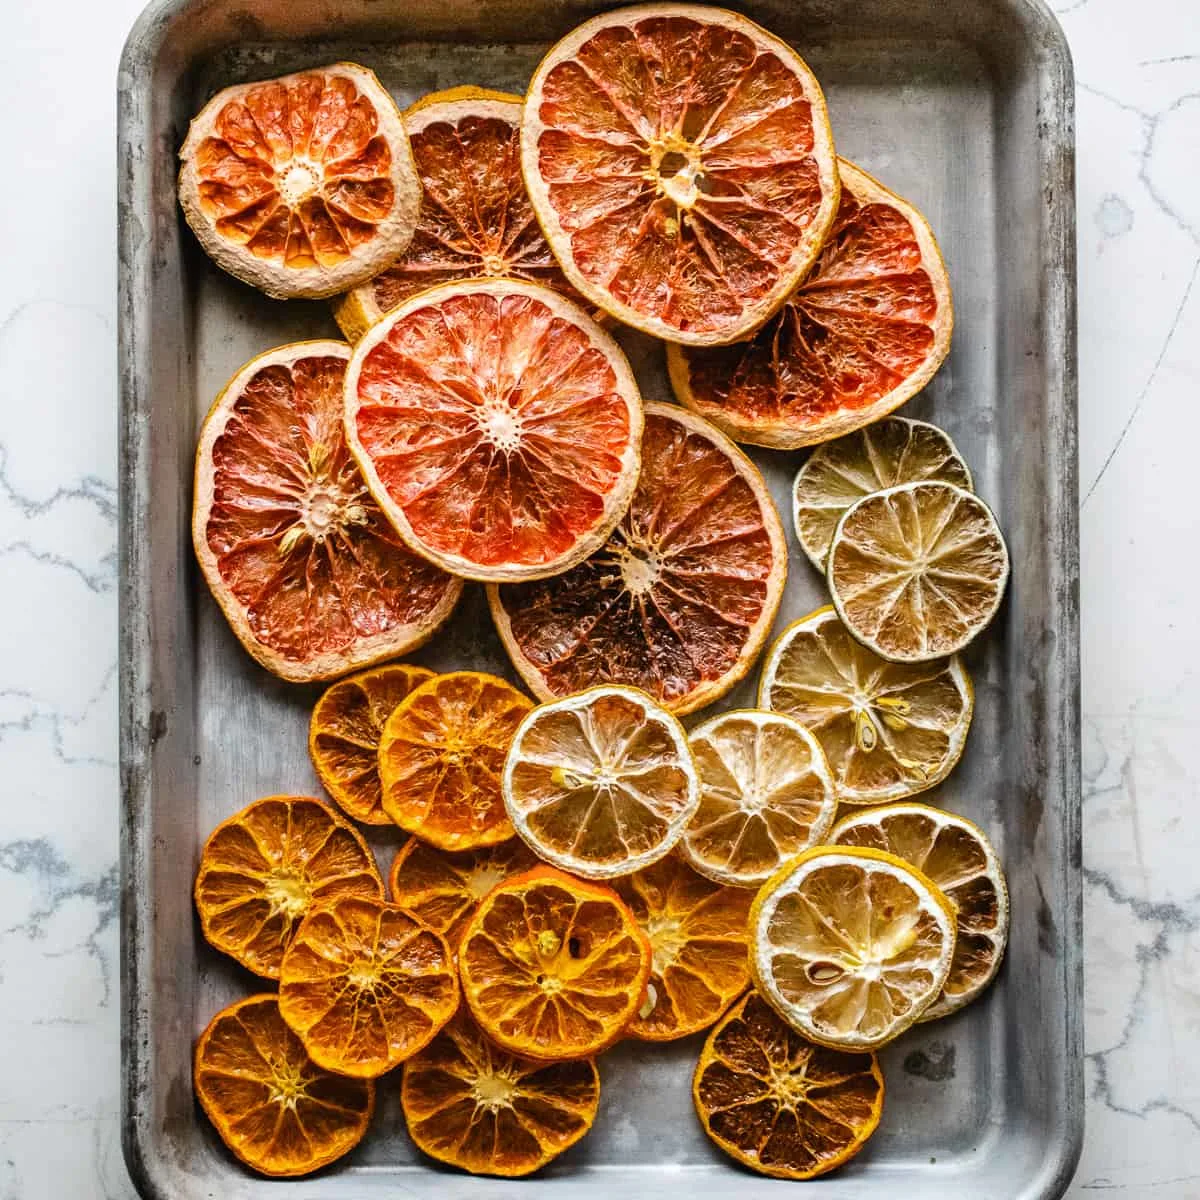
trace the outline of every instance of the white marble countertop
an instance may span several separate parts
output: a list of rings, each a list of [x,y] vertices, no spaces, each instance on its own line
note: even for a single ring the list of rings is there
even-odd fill
[[[1087,1135],[1072,1198],[1112,1191],[1150,1200],[1190,1200],[1200,1195],[1200,827],[1194,815],[1200,770],[1190,759],[1200,739],[1200,636],[1190,558],[1200,527],[1192,493],[1200,435],[1200,27],[1194,0],[1055,0],[1074,53],[1078,82],[1079,318],[1085,836]],[[120,1154],[118,1113],[116,652],[115,85],[119,48],[143,0],[67,1],[66,5],[6,5],[0,93],[7,184],[0,192],[6,258],[0,280],[0,716],[0,963],[0,1194],[3,1200],[133,1197]]]

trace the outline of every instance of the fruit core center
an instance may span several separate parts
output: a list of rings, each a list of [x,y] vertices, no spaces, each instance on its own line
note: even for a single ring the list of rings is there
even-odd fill
[[[636,551],[627,547],[620,558],[620,568],[625,589],[634,596],[643,595],[653,589],[660,579],[663,568],[663,561],[660,555],[650,550]]]
[[[381,976],[379,966],[375,961],[368,959],[359,959],[351,965],[347,972],[347,980],[350,985],[358,990],[367,991],[374,990],[379,983]]]
[[[296,207],[318,190],[320,175],[315,165],[303,160],[297,160],[290,164],[280,177],[278,186],[280,195],[285,204],[292,208]]]
[[[772,1083],[774,1092],[784,1103],[794,1106],[805,1101],[809,1090],[809,1084],[805,1075],[797,1072],[787,1071],[780,1071],[775,1073]]]
[[[358,489],[345,487],[333,479],[322,477],[311,481],[300,503],[300,520],[284,536],[281,546],[282,552],[287,553],[306,535],[315,542],[321,543],[342,528],[364,524],[368,518],[367,510],[362,502],[362,494]]]
[[[521,424],[519,415],[505,402],[485,404],[478,417],[479,425],[483,436],[502,452],[510,452],[517,449],[521,440]]]
[[[648,918],[644,928],[652,948],[652,972],[661,977],[676,960],[687,939],[677,919],[660,914],[656,914]]]
[[[673,131],[650,145],[651,170],[648,175],[660,194],[665,196],[681,209],[691,210],[705,190],[705,181],[699,148]]]
[[[265,881],[265,895],[274,913],[282,913],[292,920],[305,912],[311,897],[311,888],[300,873],[290,868],[277,868]]]
[[[480,265],[485,276],[500,277],[508,275],[508,262],[504,255],[498,251],[490,250],[482,253],[480,259]]]
[[[283,1061],[272,1064],[271,1091],[269,1101],[289,1109],[295,1109],[299,1100],[306,1094],[306,1083],[302,1069],[292,1062]]]
[[[491,1108],[500,1108],[510,1104],[517,1090],[511,1080],[495,1073],[486,1073],[478,1076],[472,1088],[474,1099],[481,1105]]]

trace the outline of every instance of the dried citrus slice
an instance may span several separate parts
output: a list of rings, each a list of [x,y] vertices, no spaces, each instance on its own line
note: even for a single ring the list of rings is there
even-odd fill
[[[715,1144],[737,1161],[761,1173],[785,1179],[811,1179],[840,1166],[857,1154],[880,1122],[885,1083],[874,1053],[836,1050],[810,1042],[788,1027],[756,993],[751,992],[726,1015],[706,1039],[693,1079],[693,1100],[703,1127]]]
[[[258,975],[278,979],[283,955],[304,915],[317,906],[345,896],[383,898],[383,885],[372,853],[357,830],[318,800],[294,796],[273,796],[256,800],[214,828],[203,848],[193,892],[205,939]]]
[[[391,712],[419,685],[434,676],[432,671],[402,662],[368,670],[334,683],[321,696],[311,715],[309,737],[310,755],[320,781],[343,811],[362,823],[388,826],[393,823],[382,807],[377,748],[382,730]]]
[[[180,153],[179,196],[186,218],[207,253],[223,269],[274,297],[326,297],[354,286],[384,268],[406,248],[416,227],[420,186],[401,116],[372,71],[351,63],[336,63],[316,70],[223,89],[194,118]]]
[[[970,491],[973,485],[969,469],[948,435],[934,425],[908,418],[893,416],[815,448],[797,473],[793,491],[793,511],[797,537],[805,553],[818,569],[825,570],[829,547],[838,521],[847,508],[866,495],[898,484],[930,479],[941,480]]]
[[[581,309],[548,288],[514,279],[449,283],[416,296],[392,310],[359,341],[346,376],[346,426],[350,444],[374,495],[406,541],[425,557],[462,576],[491,582],[545,577],[575,565],[603,543],[622,514],[636,485],[642,424],[641,398],[629,364],[614,340]]]
[[[678,856],[673,854],[613,884],[648,938],[652,951],[652,965],[645,1003],[626,1028],[626,1034],[652,1041],[675,1040],[707,1028],[750,983],[747,944],[747,924],[753,893],[744,889],[722,886],[698,875]]]
[[[334,311],[345,336],[354,341],[392,307],[430,287],[455,280],[497,277],[528,279],[578,298],[561,271],[534,217],[521,175],[518,144],[523,98],[473,87],[460,87],[428,94],[403,115],[423,193],[415,234],[405,253],[387,269],[345,295]]]
[[[408,1061],[403,1070],[401,1101],[409,1134],[420,1150],[436,1159],[473,1173],[510,1177],[523,1176],[541,1168],[584,1136],[592,1126],[599,1107],[600,1079],[592,1058],[546,1063],[519,1058],[493,1044],[462,1010],[428,1047]]]
[[[445,936],[452,949],[456,949],[462,931],[481,900],[498,884],[537,865],[537,858],[520,839],[514,837],[499,845],[458,853],[442,852],[415,837],[409,839],[396,854],[389,873],[389,887],[392,900],[413,913],[432,928]]]
[[[633,327],[665,339],[704,345],[729,342],[747,336],[781,305],[817,256],[838,209],[838,172],[824,98],[815,77],[794,50],[739,14],[690,4],[651,4],[612,11],[586,22],[553,47],[535,72],[527,94],[521,137],[522,165],[533,208],[569,280],[594,303]]]
[[[287,950],[280,971],[279,1012],[318,1065],[344,1075],[373,1079],[423,1048],[449,1020],[458,1006],[459,992],[452,955],[444,939],[401,907],[375,899],[343,897],[306,915]]]
[[[715,881],[746,888],[758,887],[783,863],[812,846],[823,842],[835,818],[838,800],[831,772],[816,737],[797,721],[780,713],[754,710],[733,710],[721,714],[690,731],[689,740],[700,780],[700,804],[680,843],[681,851],[694,868]]]
[[[224,389],[204,421],[196,457],[192,540],[205,580],[239,640],[255,659],[278,676],[295,681],[327,679],[409,651],[426,641],[450,614],[461,591],[461,582],[413,554],[397,536],[370,495],[346,446],[342,420],[342,383],[350,350],[341,342],[296,343],[267,352],[244,366]]]
[[[832,538],[826,575],[834,604],[843,623],[858,640],[884,658],[897,662],[922,662],[959,652],[990,623],[1000,604],[1009,573],[1009,557],[1002,534],[990,509],[971,493],[947,483],[934,481],[900,485],[865,497],[843,513]]]
[[[600,685],[581,694],[537,707],[522,722],[511,743],[502,778],[504,802],[516,833],[543,859],[584,878],[603,879],[629,874],[665,856],[680,838],[699,803],[698,777],[683,729],[676,718],[636,689]]]
[[[498,885],[481,903],[463,933],[459,949],[459,967],[464,997],[482,1030],[502,1047],[519,1055],[544,1060],[573,1059],[593,1056],[618,1039],[645,999],[652,958],[650,945],[627,906],[609,887],[575,879],[551,867],[541,866]]]
[[[873,422],[903,404],[927,384],[948,354],[953,322],[950,283],[933,234],[921,213],[844,159],[839,161],[842,189],[838,217],[811,272],[779,312],[748,341],[730,347],[695,350],[669,347],[668,364],[673,388],[681,402],[703,414],[737,440],[778,448],[792,448],[822,442]]]
[[[866,810],[838,822],[829,840],[832,845],[868,847],[889,852],[918,868],[939,887],[953,908],[956,919],[956,948],[948,977],[940,995],[923,1013],[921,1021],[945,1016],[969,1004],[990,984],[999,968],[1006,947],[1009,924],[1009,898],[1004,873],[995,850],[982,830],[965,818],[920,803],[908,802]]]
[[[383,809],[398,826],[443,850],[468,850],[510,840],[514,831],[505,811],[500,779],[506,755],[518,725],[533,707],[532,701],[503,680],[484,673],[464,671],[435,676],[419,686],[390,714],[378,744]]]
[[[374,1108],[374,1085],[370,1081],[343,1077],[318,1067],[282,1018],[275,994],[261,994],[241,1000],[216,1014],[199,1039],[194,1060],[194,1087],[198,1101],[227,1147],[247,1166],[272,1177],[302,1176],[329,1164],[355,1147],[366,1133]]]
[[[932,787],[947,776],[961,757],[973,713],[974,695],[970,680],[958,656],[923,664],[893,664],[882,659],[853,639],[829,605],[787,626],[769,651],[762,671],[759,705],[794,717],[815,735],[833,772],[839,803],[874,804],[903,799]]]
[[[937,998],[946,981],[955,950],[955,917],[949,901],[927,876],[894,855],[879,850],[822,846],[811,849],[781,868],[756,894],[750,918],[751,967],[757,988],[788,1023],[809,1039],[841,1049],[877,1049],[910,1027]]]
[[[564,696],[600,682],[637,686],[675,713],[688,713],[717,699],[743,677],[759,653],[776,614],[786,580],[787,552],[782,526],[760,472],[730,441],[701,419],[673,405],[648,404],[642,446],[642,469],[631,505],[605,546],[577,567],[553,579],[488,588],[489,601],[498,632],[523,679],[541,700]]]

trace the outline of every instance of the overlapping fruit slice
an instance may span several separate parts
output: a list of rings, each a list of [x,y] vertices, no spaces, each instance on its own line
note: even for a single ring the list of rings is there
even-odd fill
[[[195,117],[180,153],[179,197],[186,217],[205,250],[225,270],[276,298],[329,296],[362,282],[392,262],[407,247],[416,225],[420,187],[403,122],[390,96],[371,71],[351,63],[339,63],[303,73],[223,89]]]
[[[603,543],[625,509],[636,483],[642,424],[641,397],[625,356],[610,336],[579,308],[548,288],[514,279],[448,284],[414,297],[390,312],[359,341],[346,376],[346,426],[350,444],[374,496],[407,542],[427,558],[464,577],[498,581],[540,578],[572,567]]]
[[[780,449],[820,443],[871,423],[903,404],[929,382],[948,353],[953,322],[950,283],[933,234],[921,213],[850,163],[840,159],[841,199],[836,221],[811,271],[780,311],[749,340],[733,346],[707,349],[668,347],[668,367],[678,400],[705,416],[737,440]]]
[[[551,579],[489,588],[489,601],[500,637],[524,680],[541,700],[564,696],[600,682],[639,687],[674,712],[688,713],[720,697],[745,674],[761,649],[776,614],[786,579],[787,551],[782,527],[760,472],[737,448],[705,421],[674,405],[648,404],[642,446],[642,469],[631,505],[605,546],[571,571]]]
[[[745,337],[774,312],[801,279],[820,249],[837,211],[838,173],[825,104],[817,79],[793,50],[743,17],[723,9],[685,4],[656,4],[615,10],[583,23],[550,51],[530,80],[522,127],[522,165],[533,208],[568,278],[590,300],[628,325],[669,340],[709,346]]]
[[[510,1177],[524,1176],[547,1164],[589,1132],[599,1106],[600,1079],[593,1059],[545,1063],[520,1058],[505,1051],[489,1040],[466,1012],[461,1011],[431,1044],[405,1064],[400,1096],[409,1135],[424,1154],[472,1173]]]
[[[410,552],[372,499],[345,443],[342,415],[342,385],[350,350],[342,343],[329,341],[291,344],[268,352],[242,367],[215,402],[202,427],[196,460],[192,539],[205,580],[239,640],[263,666],[285,679],[300,681],[331,678],[422,645],[448,616],[461,592],[461,582]]]

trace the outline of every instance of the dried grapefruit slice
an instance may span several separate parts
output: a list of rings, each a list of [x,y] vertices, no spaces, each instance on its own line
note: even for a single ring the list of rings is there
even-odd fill
[[[373,855],[357,830],[318,800],[301,797],[273,796],[256,800],[215,828],[203,847],[193,894],[205,939],[258,975],[278,979],[283,955],[304,915],[315,907],[343,896],[383,897],[383,886]]]
[[[451,283],[418,295],[389,312],[358,343],[346,377],[346,428],[350,444],[373,494],[403,538],[422,555],[459,575],[488,582],[542,578],[574,566],[604,542],[626,507],[636,483],[642,426],[641,396],[625,356],[612,338],[578,307],[546,287],[513,279]]]
[[[931,229],[918,211],[850,163],[840,159],[841,201],[836,221],[811,272],[779,312],[746,343],[715,349],[668,348],[668,368],[677,399],[705,416],[738,441],[785,449],[826,441],[874,421],[903,404],[929,382],[948,353],[953,321],[949,280]]]
[[[786,580],[787,554],[783,529],[761,474],[744,454],[707,422],[674,405],[648,404],[642,446],[642,466],[637,488],[628,510],[605,546],[576,568],[554,579],[488,588],[489,602],[499,634],[523,679],[541,700],[564,696],[600,682],[639,687],[675,713],[688,713],[717,699],[743,677],[759,653],[776,614]]]
[[[186,219],[209,256],[227,272],[276,298],[329,296],[365,281],[392,261],[407,247],[416,225],[420,186],[402,119],[392,100],[371,71],[352,63],[336,63],[316,70],[223,89],[194,118],[180,153],[179,197]]]
[[[202,426],[196,460],[192,533],[195,549],[204,578],[239,640],[253,657],[276,675],[295,682],[330,678],[409,651],[426,641],[449,615],[461,591],[461,582],[414,554],[399,539],[372,498],[346,446],[342,424],[342,383],[350,350],[343,342],[294,343],[265,353],[241,368],[217,399]]]
[[[305,1175],[333,1162],[355,1147],[366,1133],[374,1108],[374,1083],[346,1077],[318,1068],[282,1018],[275,994],[261,994],[238,1001],[216,1015],[200,1037],[194,1059],[194,1089],[200,1105],[228,1148],[246,1165],[267,1176],[284,1177]]]
[[[535,72],[527,95],[521,135],[522,167],[533,208],[569,280],[592,302],[629,325],[661,338],[700,345],[727,343],[747,336],[782,304],[815,259],[838,210],[838,172],[824,98],[813,74],[792,49],[742,16],[721,9],[688,4],[650,4],[608,12],[581,25],[552,49]]]

